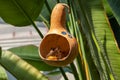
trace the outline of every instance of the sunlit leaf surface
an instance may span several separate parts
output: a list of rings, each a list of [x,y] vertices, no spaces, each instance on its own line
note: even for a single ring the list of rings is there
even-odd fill
[[[5,69],[11,73],[19,80],[48,80],[47,77],[45,77],[42,73],[41,75],[40,71],[35,68],[31,65],[29,64],[25,61],[21,59],[21,58],[9,51],[3,51],[2,54],[0,61],[0,63]]]
[[[9,49],[9,50],[19,56],[23,59],[25,60],[32,65],[41,71],[47,71],[52,70],[58,68],[56,67],[55,67],[48,65],[40,59],[40,57],[38,51],[38,47],[37,47],[33,45],[26,45],[28,46],[23,46]]]

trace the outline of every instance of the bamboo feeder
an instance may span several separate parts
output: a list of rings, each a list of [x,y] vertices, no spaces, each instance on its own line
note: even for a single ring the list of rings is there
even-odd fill
[[[65,27],[66,19],[66,13],[65,8],[68,7],[66,4],[62,3],[58,3],[54,8],[51,15],[51,22],[50,29],[46,35],[41,42],[39,50],[40,57],[48,64],[54,66],[64,66],[72,62],[77,55],[78,50],[78,46],[76,45],[78,45],[76,40],[72,35],[68,33]]]

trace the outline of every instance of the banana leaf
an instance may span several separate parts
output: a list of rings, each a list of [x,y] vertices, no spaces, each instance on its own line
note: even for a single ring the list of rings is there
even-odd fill
[[[103,1],[103,5],[108,17],[110,18],[113,17],[113,14],[109,4],[108,4],[107,0],[101,0]]]
[[[103,8],[99,6],[99,7],[91,3],[92,4],[92,8],[91,10],[93,23],[94,27],[93,26],[94,33],[98,41],[98,44],[103,47],[104,51],[105,50],[104,52],[108,54],[107,55],[109,59],[111,66],[108,67],[111,67],[114,75],[115,79],[118,79],[116,80],[120,79],[120,62],[119,64],[120,58],[119,59],[120,55],[119,49],[117,44],[116,46],[116,42],[115,37],[112,31],[112,29],[109,22],[108,23],[108,19],[105,13]],[[105,54],[104,57],[106,57]]]
[[[0,64],[0,80],[8,80],[8,78],[5,70]]]
[[[39,15],[41,10],[44,3],[44,0],[0,0],[0,17],[6,22],[13,25],[18,26],[24,26],[32,24],[35,19],[36,21],[36,19]]]
[[[107,0],[112,10],[113,14],[118,22],[120,26],[120,0]]]
[[[9,51],[2,51],[2,54],[0,59],[0,63],[5,69],[11,73],[19,80],[48,80],[48,78],[44,75],[40,73],[40,71],[35,68],[31,65],[29,64],[25,61],[21,59],[21,58]]]
[[[43,61],[41,60],[38,52],[38,47],[33,45],[27,45],[25,46],[15,47],[8,50],[10,51],[17,55],[23,59],[36,68],[41,71],[48,71],[56,69],[57,67],[52,66],[48,65]]]
[[[74,33],[75,31],[75,35],[78,41],[80,50],[80,54],[81,60],[83,62],[78,62],[78,64],[82,64],[82,67],[85,67],[82,69],[86,69],[84,70],[80,70],[82,75],[81,75],[83,80],[85,80],[97,80],[95,79],[100,80],[100,76],[103,71],[102,71],[101,67],[97,53],[97,51],[95,47],[96,47],[93,43],[93,41],[90,34],[89,27],[87,30],[87,26],[88,27],[91,25],[86,22],[89,20],[87,20],[85,15],[87,14],[83,14],[86,9],[91,9],[89,8],[84,7],[89,5],[84,1],[80,0],[78,2],[76,1],[71,2],[71,3],[76,3],[72,5],[75,7],[74,8],[75,17],[76,21],[74,19],[73,21],[73,25],[71,25],[73,28]],[[83,30],[82,32],[81,27],[84,27],[85,33],[83,33]],[[92,55],[94,58],[91,57],[90,50],[92,53]],[[86,44],[86,40],[87,41],[89,40],[89,44],[88,41]],[[86,79],[84,77],[85,74],[86,78]],[[77,5],[79,6],[75,6],[73,5]],[[86,36],[87,34],[87,38],[85,38]],[[88,46],[90,47],[92,48],[88,48]],[[89,22],[91,20],[90,18]],[[72,9],[71,12],[72,14]],[[82,5],[80,6],[78,5]],[[86,6],[83,6],[84,5]],[[92,46],[89,46],[90,45]]]
[[[106,74],[105,71],[106,73],[105,66],[100,62],[102,61],[100,57],[99,58],[100,52],[98,50],[96,45],[92,36],[91,30],[92,26],[92,21],[91,16],[92,14],[90,10],[91,10],[91,4],[90,6],[89,2],[93,3],[93,2],[93,0],[92,1],[88,1],[78,0],[78,2],[77,2],[79,5],[77,11],[78,18],[80,22],[79,24],[82,29],[82,33],[84,36],[85,37],[83,41],[86,41],[87,42],[86,45],[90,51],[90,53],[85,46],[84,48],[88,51],[84,51],[86,52],[81,54],[86,55],[86,59],[88,60],[88,64],[90,64],[92,62],[89,57],[88,55],[89,55],[91,56],[94,63],[93,63],[95,66],[98,72],[97,74],[99,74],[98,79],[101,78],[99,79],[106,80],[107,78]],[[95,78],[91,76],[93,76],[98,77],[94,75],[96,74],[92,74],[92,66],[94,65],[89,65],[88,68],[86,68],[87,71],[86,72],[89,77],[89,79],[91,78],[95,80]],[[94,3],[94,4],[98,4],[96,3]]]
[[[50,28],[50,16],[52,9],[55,5],[57,2],[54,0],[45,0],[45,4],[44,5],[38,18],[37,17],[37,21],[44,22],[44,23],[46,26],[46,27]]]
[[[1,59],[2,50],[1,46],[0,49],[0,57]]]
[[[8,80],[6,72],[4,68],[0,65],[0,80]],[[1,58],[2,50],[0,46],[0,60]]]
[[[110,27],[110,23],[109,25],[108,20],[103,7],[102,5],[102,1],[100,0],[90,0],[86,2],[87,1],[78,0],[78,2],[80,6],[80,10],[78,9],[77,13],[80,20],[80,24],[82,27],[82,29],[86,38],[88,42],[88,46],[89,46],[94,63],[96,66],[99,72],[100,76],[102,80],[110,79],[114,79],[114,77],[118,79],[119,79],[119,72],[120,74],[119,69],[120,69],[119,66],[118,68],[119,64],[115,65],[117,63],[114,63],[116,60],[119,61],[119,58],[116,58],[117,54],[119,57],[119,49],[117,45],[116,47],[116,42],[112,31]]]

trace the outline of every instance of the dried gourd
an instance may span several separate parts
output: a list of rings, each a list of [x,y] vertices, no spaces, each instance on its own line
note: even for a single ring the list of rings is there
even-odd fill
[[[64,66],[72,62],[77,55],[78,50],[78,46],[76,45],[78,45],[76,40],[71,34],[70,35],[66,29],[65,24],[66,26],[66,7],[69,7],[65,4],[63,3],[60,3],[56,4],[52,12],[51,16],[51,20],[50,29],[46,35],[41,42],[40,46],[39,51],[40,56],[43,60],[44,61],[48,64],[54,66]]]

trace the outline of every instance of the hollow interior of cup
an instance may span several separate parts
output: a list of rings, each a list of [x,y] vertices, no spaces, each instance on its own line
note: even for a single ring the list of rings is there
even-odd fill
[[[63,59],[68,56],[66,55],[69,55],[70,47],[69,43],[66,37],[62,36],[63,35],[53,34],[49,34],[46,36],[45,37],[42,41],[40,45],[40,54],[43,58],[47,59],[45,58],[49,57],[49,55],[53,57],[54,56],[56,56],[58,60],[59,59]],[[58,51],[56,54],[57,49]],[[51,53],[52,51],[52,55]]]

